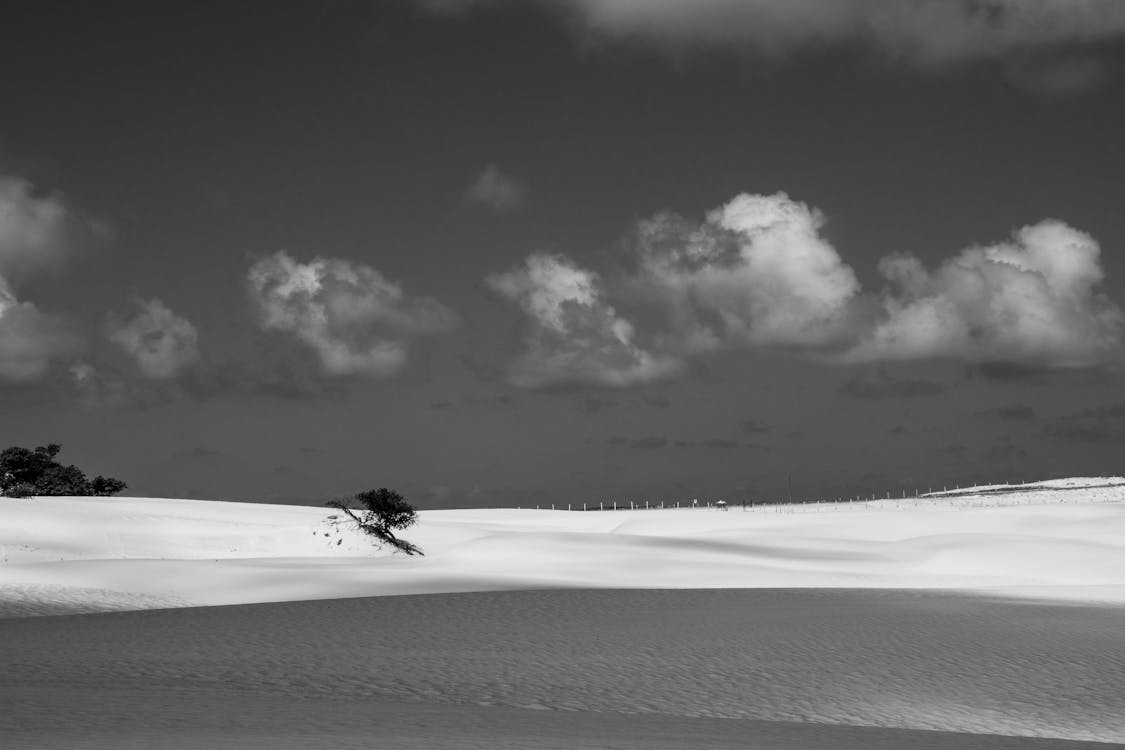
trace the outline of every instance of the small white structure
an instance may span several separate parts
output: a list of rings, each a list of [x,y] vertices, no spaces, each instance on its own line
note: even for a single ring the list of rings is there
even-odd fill
[[[724,511],[728,510],[728,503],[722,500],[718,500],[715,504],[717,508]]]

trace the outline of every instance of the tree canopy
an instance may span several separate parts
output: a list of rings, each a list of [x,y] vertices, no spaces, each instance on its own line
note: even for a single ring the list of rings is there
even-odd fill
[[[357,493],[350,499],[328,501],[327,505],[340,509],[357,524],[362,531],[382,541],[389,543],[397,549],[409,555],[424,555],[420,548],[409,542],[396,536],[392,531],[408,528],[417,521],[416,510],[398,492],[385,488]],[[352,509],[354,505],[360,505],[360,513]]]
[[[16,446],[9,447],[0,452],[0,495],[14,497],[58,495],[69,496],[106,496],[115,494],[127,488],[126,482],[110,477],[97,476],[90,480],[77,466],[60,464],[55,459],[61,450],[61,445],[52,443],[33,450]]]

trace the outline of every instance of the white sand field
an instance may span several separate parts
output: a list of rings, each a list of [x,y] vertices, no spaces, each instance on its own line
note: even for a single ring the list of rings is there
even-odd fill
[[[379,595],[545,588],[883,588],[983,590],[1027,596],[1125,603],[1125,480],[1059,480],[1002,494],[962,495],[862,503],[742,508],[576,512],[517,509],[421,511],[419,523],[403,535],[426,550],[423,558],[378,549],[352,526],[330,521],[328,508],[146,498],[36,498],[0,500],[0,616],[267,602]]]
[[[329,509],[148,498],[0,499],[0,503],[0,747],[250,747],[1059,748],[1104,747],[1125,737],[1125,479],[1063,480],[993,493],[953,493],[918,500],[779,508],[581,512],[521,510],[427,511],[404,536],[424,548],[426,558],[392,555],[329,517]]]

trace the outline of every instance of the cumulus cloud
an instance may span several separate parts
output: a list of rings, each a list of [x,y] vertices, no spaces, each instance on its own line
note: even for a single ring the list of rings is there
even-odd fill
[[[859,344],[843,355],[845,361],[878,361],[945,357],[976,362],[1010,362],[1061,368],[1090,366],[1104,360],[1119,349],[1125,329],[1125,312],[1095,289],[1103,277],[1098,243],[1089,235],[1058,221],[1049,220],[1017,230],[1010,242],[966,249],[931,272],[913,255],[897,255],[882,259],[878,268],[891,286],[881,299],[885,315]]]
[[[468,201],[487,208],[498,213],[506,213],[522,207],[527,200],[527,190],[523,182],[514,177],[504,174],[494,165],[488,165],[467,190],[465,196]]]
[[[673,46],[722,45],[772,58],[783,57],[803,49],[845,44],[865,46],[894,61],[904,61],[926,70],[959,63],[1043,54],[1056,59],[1061,52],[1121,38],[1125,33],[1125,5],[1118,0],[540,0],[541,5],[559,9],[575,18],[588,32],[616,38],[636,38]],[[420,0],[423,8],[448,15],[477,5],[504,5],[503,0]]]
[[[167,379],[173,377],[198,358],[198,332],[191,322],[175,313],[160,300],[154,299],[139,302],[140,309],[133,318],[123,321],[111,318],[107,325],[107,337],[133,357],[146,377],[154,379]]]
[[[741,194],[697,223],[668,213],[641,223],[621,262],[628,267],[605,284],[600,277],[561,256],[532,255],[523,268],[488,278],[489,286],[521,307],[531,323],[527,352],[517,365],[513,381],[532,388],[566,383],[626,387],[674,376],[685,370],[687,357],[721,349],[757,346],[824,347],[846,334],[849,308],[860,287],[853,273],[819,233],[824,220],[820,213],[779,193],[771,196]],[[633,311],[635,317],[618,312],[618,304]]]
[[[262,328],[289,334],[316,352],[324,372],[333,375],[389,376],[405,366],[411,339],[451,331],[459,322],[455,313],[433,298],[408,296],[399,284],[386,279],[375,268],[341,259],[316,258],[307,263],[297,262],[284,252],[280,251],[255,263],[248,271],[248,291]]]
[[[19,301],[12,292],[6,281],[0,276],[0,380],[15,382],[30,382],[38,379],[45,373],[51,362],[74,354],[80,350],[82,345],[81,337],[70,322],[63,318],[41,312],[32,303]]]
[[[721,350],[784,347],[809,353],[827,363],[845,364],[948,358],[988,368],[1005,367],[1029,371],[1096,366],[1119,357],[1125,331],[1125,313],[1097,289],[1103,277],[1098,244],[1092,237],[1059,221],[1049,220],[1016,231],[1010,242],[967,248],[930,271],[913,255],[891,255],[877,266],[889,285],[881,294],[863,292],[854,272],[821,233],[825,218],[819,211],[780,193],[773,195],[740,195],[696,222],[666,212],[641,223],[619,258],[618,269],[603,277],[560,256],[534,254],[519,268],[487,278],[488,286],[521,307],[529,324],[526,351],[513,368],[512,381],[527,388],[570,384],[631,386],[680,375],[692,358]],[[848,394],[865,398],[883,394],[917,395],[917,384],[895,388],[862,380],[846,388]]]
[[[643,299],[661,306],[670,331],[661,339],[664,346],[686,353],[698,353],[725,347],[773,345],[816,346],[827,344],[839,336],[850,303],[860,289],[854,273],[819,232],[825,220],[819,212],[780,193],[770,196],[743,194],[711,212],[701,225],[669,214],[641,223],[633,249],[636,271],[625,285]]]
[[[42,312],[33,303],[17,298],[14,286],[33,272],[57,267],[83,239],[104,233],[104,227],[87,219],[70,207],[60,194],[40,192],[27,180],[16,176],[0,175],[0,379],[21,382],[35,381],[45,373],[52,362],[75,354],[83,348],[83,337],[76,326],[64,317]]]
[[[558,255],[534,254],[521,266],[504,273],[490,275],[485,283],[500,295],[519,305],[528,320],[527,351],[516,363],[512,372],[512,383],[525,387],[545,387],[569,384],[609,386],[629,386],[653,381],[677,372],[682,363],[676,358],[657,356],[636,344],[633,325],[606,302],[599,278],[594,272],[581,268],[568,259]]]
[[[11,283],[36,270],[57,267],[85,235],[104,233],[104,227],[83,217],[68,205],[59,193],[41,193],[30,182],[20,177],[0,175],[0,273]]]

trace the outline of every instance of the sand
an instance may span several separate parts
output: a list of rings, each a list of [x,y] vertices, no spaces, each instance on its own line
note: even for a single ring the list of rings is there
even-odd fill
[[[1125,739],[1125,495],[1121,479],[1091,479],[917,499],[783,508],[577,512],[534,510],[427,511],[405,536],[428,551],[424,559],[390,554],[319,508],[144,498],[42,498],[0,501],[0,746],[23,748],[237,747],[540,748],[1074,748]]]
[[[1125,479],[1073,480],[1003,493],[864,503],[728,510],[647,510],[590,513],[523,509],[422,511],[420,523],[404,535],[428,552],[420,559],[377,549],[351,526],[332,521],[326,508],[148,498],[40,498],[0,501],[0,617],[177,606],[218,605],[379,595],[547,588],[894,588],[1005,592],[1016,596],[1125,603]]]
[[[0,651],[6,668],[0,678],[0,739],[8,747],[312,747],[743,747],[926,748],[1077,747],[1081,744],[1016,742],[1003,735],[1125,743],[1125,611],[1114,607],[1011,602],[937,591],[715,590],[565,590],[405,596],[0,620]]]

